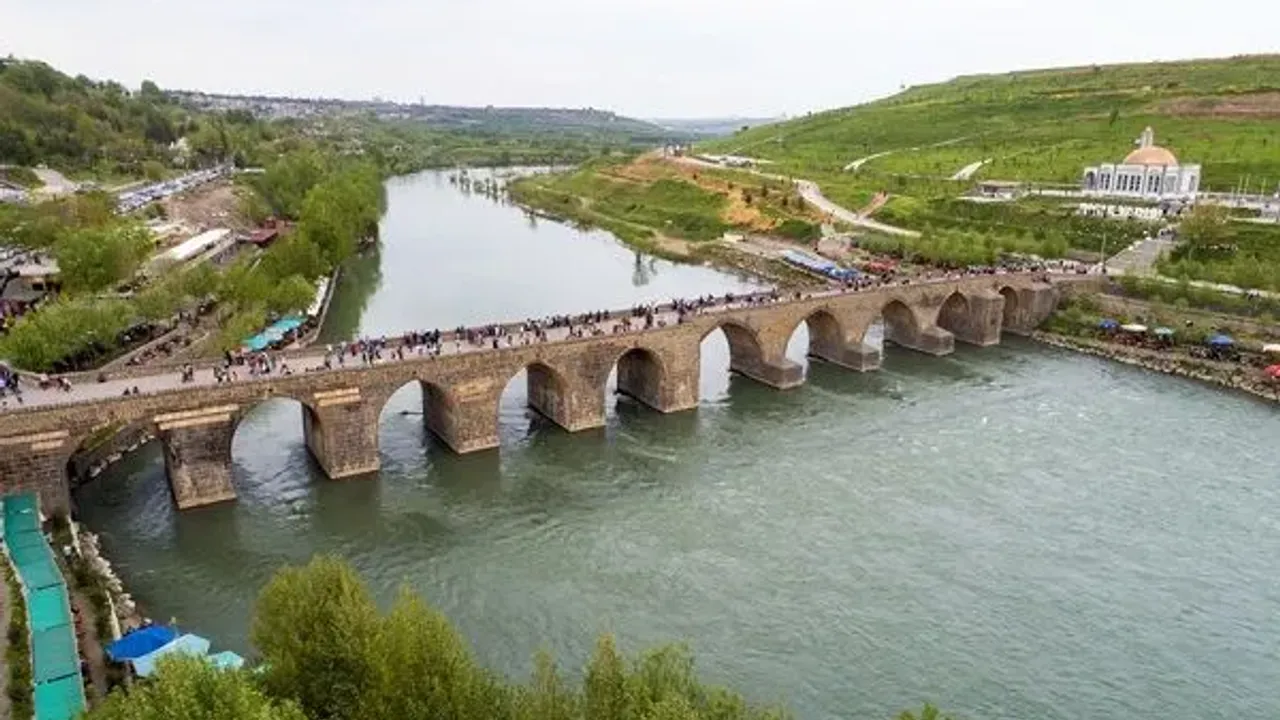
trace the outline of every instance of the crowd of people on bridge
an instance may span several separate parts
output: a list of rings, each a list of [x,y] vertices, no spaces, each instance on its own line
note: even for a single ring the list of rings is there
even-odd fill
[[[523,346],[553,341],[592,337],[648,330],[686,322],[690,317],[716,310],[755,307],[816,297],[874,290],[885,287],[957,280],[975,276],[1035,272],[1045,281],[1050,274],[1079,272],[1079,266],[1068,261],[1041,261],[1013,266],[976,266],[960,269],[930,271],[910,277],[897,275],[894,271],[851,279],[823,290],[783,293],[775,289],[749,293],[731,293],[637,305],[625,311],[596,311],[575,315],[559,314],[512,324],[490,324],[473,327],[460,326],[452,330],[409,331],[398,337],[367,338],[325,347],[322,358],[309,353],[289,353],[307,373],[356,366],[370,366],[390,359],[402,361],[410,357],[437,357],[444,353]],[[244,374],[251,378],[294,374],[283,354],[241,351],[225,353],[221,362],[213,367],[213,380],[219,384],[235,382]],[[0,374],[0,397],[8,393],[19,397],[17,373]],[[178,369],[181,384],[196,383],[196,370],[190,363]],[[58,387],[70,392],[70,383],[64,378],[57,378]],[[125,394],[137,393],[137,386],[126,388]],[[106,382],[106,376],[100,373],[98,382]]]

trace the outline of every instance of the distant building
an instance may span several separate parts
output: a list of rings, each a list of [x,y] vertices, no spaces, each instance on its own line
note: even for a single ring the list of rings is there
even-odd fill
[[[1199,191],[1201,168],[1199,164],[1182,165],[1171,151],[1155,144],[1153,128],[1147,127],[1137,141],[1139,147],[1118,164],[1107,164],[1085,168],[1081,185],[1086,194],[1104,197],[1119,197],[1156,200],[1165,199],[1194,199]]]

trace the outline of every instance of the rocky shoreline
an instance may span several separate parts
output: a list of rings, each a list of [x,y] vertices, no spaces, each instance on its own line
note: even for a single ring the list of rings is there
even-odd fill
[[[1280,403],[1280,383],[1271,383],[1257,377],[1246,368],[1238,365],[1173,355],[1141,348],[1128,347],[1089,339],[1068,336],[1037,330],[1031,336],[1034,340],[1052,346],[1083,353],[1164,374],[1173,375],[1208,383],[1249,394],[1263,400]]]

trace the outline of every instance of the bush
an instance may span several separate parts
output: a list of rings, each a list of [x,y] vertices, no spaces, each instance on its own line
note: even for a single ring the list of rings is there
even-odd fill
[[[34,715],[34,690],[30,638],[25,601],[13,567],[6,556],[0,555],[10,600],[10,622],[7,631],[8,649],[4,660],[9,672],[7,693],[10,701],[10,717],[14,720],[30,720]]]
[[[780,236],[799,241],[812,241],[818,239],[821,235],[821,229],[818,225],[805,221],[793,218],[789,218],[781,222],[773,231]]]

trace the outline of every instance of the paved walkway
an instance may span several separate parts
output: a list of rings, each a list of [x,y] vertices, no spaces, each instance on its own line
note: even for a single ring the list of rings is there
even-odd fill
[[[993,161],[989,158],[984,160],[974,162],[967,165],[955,173],[950,179],[956,181],[966,181],[972,178],[975,173],[985,165]]]
[[[1157,261],[1164,255],[1172,251],[1177,244],[1173,240],[1157,238],[1147,238],[1134,243],[1107,259],[1107,270],[1120,274],[1147,275],[1154,274],[1154,267]]]
[[[168,367],[153,374],[132,378],[115,378],[100,382],[92,381],[92,373],[79,375],[69,391],[39,388],[24,375],[23,388],[23,407],[46,407],[122,396],[127,388],[146,394],[178,389],[213,386],[218,384],[213,368],[220,360],[210,359],[202,366],[195,366],[194,377],[188,383],[181,380],[181,367]],[[577,340],[580,336],[572,334],[573,330],[596,329],[606,336],[612,334],[617,326],[629,319],[631,328],[619,331],[626,333],[645,332],[644,319],[634,317],[631,310],[609,312],[609,319],[601,323],[575,323],[572,330],[568,327],[546,328],[543,344]],[[324,372],[326,357],[331,355],[325,348],[313,346],[300,352],[272,354],[280,363],[273,376],[289,373]],[[696,310],[695,314],[724,313],[762,305],[792,301],[790,296],[775,298],[772,290],[758,293],[733,295],[734,301],[726,303],[720,296],[715,304]],[[487,337],[478,345],[456,337],[454,332],[444,332],[438,354],[444,356],[494,351],[492,338]],[[533,333],[522,331],[518,323],[501,326],[505,334],[499,343],[499,349],[538,343]],[[897,283],[888,283],[856,288],[841,288],[805,293],[806,298],[833,297],[853,293],[879,292]],[[667,303],[654,313],[654,330],[679,323],[679,314]],[[389,336],[379,364],[401,361],[395,356],[399,336]],[[903,283],[912,285],[949,283],[958,278],[954,274],[930,278],[914,278]],[[360,355],[344,357],[345,367],[332,362],[331,372],[361,365]],[[428,353],[425,345],[405,349],[405,361],[421,357]],[[230,382],[250,380],[248,366],[232,366],[238,377]],[[13,411],[19,407],[13,398],[6,396],[0,412]],[[997,275],[1022,273],[996,271]],[[1041,274],[1054,274],[1050,271],[1035,271]]]

